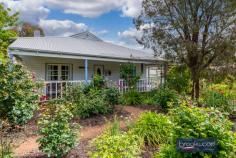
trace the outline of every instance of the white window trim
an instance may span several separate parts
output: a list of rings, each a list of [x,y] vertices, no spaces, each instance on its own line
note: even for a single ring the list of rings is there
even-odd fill
[[[69,66],[69,80],[72,80],[73,78],[73,64],[65,63],[59,63],[61,64],[57,63],[46,63],[45,70],[45,80],[47,81],[52,81],[50,80],[49,80],[48,71],[48,66],[50,65],[54,66],[58,66],[58,80],[56,81],[62,81],[61,78],[61,71],[62,73],[61,67],[64,66]]]

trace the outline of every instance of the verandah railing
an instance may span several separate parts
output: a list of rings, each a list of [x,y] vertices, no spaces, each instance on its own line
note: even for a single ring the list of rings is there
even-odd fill
[[[63,97],[66,93],[67,95],[68,88],[72,86],[77,86],[81,85],[85,83],[85,81],[84,81],[78,80],[80,81],[45,81],[42,90],[43,96],[39,99],[42,101],[54,99],[64,98]]]
[[[67,94],[68,92],[68,88],[72,86],[78,86],[86,83],[86,82],[82,80],[77,80],[79,81],[45,81],[44,84],[42,91],[43,95],[40,99],[41,101],[45,101],[47,100],[63,98],[63,96]],[[135,87],[138,92],[146,92],[159,87],[161,83],[160,80],[149,78],[139,79]],[[122,79],[117,80],[119,81],[112,81],[110,80],[106,82],[107,86],[110,87],[117,87],[120,93],[124,93],[130,90],[130,88],[126,81]]]
[[[137,82],[135,87],[138,92],[145,92],[150,91],[154,89],[159,87],[161,83],[160,80],[155,79],[151,78],[146,78],[144,79],[139,79]],[[122,93],[126,92],[130,90],[130,88],[128,84],[125,80],[121,79],[118,82],[118,86],[117,84],[120,93]]]

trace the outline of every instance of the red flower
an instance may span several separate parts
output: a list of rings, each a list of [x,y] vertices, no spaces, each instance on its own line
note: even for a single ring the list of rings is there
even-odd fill
[[[36,79],[35,73],[33,71],[32,76],[32,80],[35,81]]]

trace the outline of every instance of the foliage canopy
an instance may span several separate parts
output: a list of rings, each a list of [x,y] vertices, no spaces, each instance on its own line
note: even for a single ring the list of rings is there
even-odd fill
[[[193,82],[192,97],[197,98],[199,97],[199,80],[201,72],[207,68],[211,63],[217,59],[221,59],[224,57],[229,57],[234,56],[236,44],[235,28],[236,18],[236,0],[163,0],[143,0],[143,9],[141,15],[137,18],[135,20],[136,27],[144,32],[142,38],[139,42],[145,46],[153,49],[157,53],[166,55],[166,57],[185,64],[187,65],[191,73],[191,78]]]
[[[9,46],[12,37],[16,37],[17,34],[13,31],[8,29],[16,25],[16,23],[18,19],[18,13],[12,14],[11,13],[11,9],[7,8],[6,10],[4,6],[2,6],[4,5],[0,3],[0,60],[2,60],[6,58],[7,56],[7,47]]]

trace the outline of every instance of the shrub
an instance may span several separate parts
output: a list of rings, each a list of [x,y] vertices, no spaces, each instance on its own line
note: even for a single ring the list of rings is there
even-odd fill
[[[221,83],[217,84],[211,84],[208,86],[206,90],[210,91],[214,91],[217,92],[230,99],[236,99],[233,93],[234,93],[233,90],[234,86],[232,84],[232,86],[228,83]]]
[[[177,103],[178,99],[178,96],[175,91],[170,89],[166,87],[160,87],[156,92],[155,97],[154,95],[154,99],[157,105],[160,105],[163,109],[167,109],[168,108],[167,104],[168,106],[168,102],[170,102]]]
[[[120,134],[120,122],[118,121],[116,115],[114,118],[114,121],[109,123],[109,127],[108,125],[109,128],[105,131],[105,133],[113,136],[116,135]]]
[[[180,153],[178,152],[177,152],[176,148],[176,144],[162,144],[160,147],[160,151],[152,156],[155,158],[182,158]]]
[[[229,99],[231,98],[227,97],[220,93],[215,91],[205,91],[202,96],[203,102],[203,104],[207,107],[211,107],[216,108],[221,111],[224,112],[229,112],[229,113],[233,111],[233,102]]]
[[[191,76],[189,71],[186,66],[180,65],[182,66],[174,66],[167,72],[166,81],[167,86],[171,89],[173,89],[177,91],[179,93],[186,92],[188,93],[190,89]]]
[[[32,118],[34,112],[37,108],[38,94],[35,90],[39,88],[37,84],[35,84],[32,78],[32,76],[19,65],[16,65],[11,63],[8,63],[4,64],[0,64],[0,87],[1,85],[0,94],[0,118],[3,119],[8,119],[9,122],[14,125],[21,125],[25,124],[28,120]]]
[[[131,130],[133,133],[143,139],[146,144],[150,146],[158,146],[159,144],[166,143],[169,141],[170,134],[172,129],[172,125],[167,116],[166,116],[162,114],[158,114],[151,112],[147,112],[142,114]]]
[[[107,114],[111,112],[112,112],[113,109],[112,108],[105,99],[105,95],[99,90],[93,89],[91,89],[89,93],[85,95],[86,94],[81,93],[79,97],[75,103],[76,105],[75,114],[83,118],[86,118],[94,115],[103,114]]]
[[[140,76],[136,74],[136,68],[135,64],[131,63],[126,63],[128,64],[122,64],[120,67],[120,75],[123,80],[124,78],[124,80],[128,85],[130,89],[135,89],[137,81],[140,79]]]
[[[71,126],[69,122],[73,116],[71,111],[70,110],[71,105],[65,104],[66,105],[62,104],[53,103],[47,106],[47,108],[38,122],[39,130],[38,132],[41,137],[37,140],[39,143],[39,149],[48,154],[49,158],[51,156],[61,157],[65,154],[71,149],[75,146],[76,138],[74,127]]]
[[[146,96],[142,98],[142,103],[145,105],[155,105],[155,99],[154,101],[153,97],[148,97]]]
[[[140,142],[138,137],[134,135],[126,134],[128,133],[125,133],[116,135],[112,136],[108,135],[103,135],[97,138],[93,141],[91,146],[95,149],[90,154],[90,156],[92,158],[98,158],[103,157],[116,158],[120,157],[127,158],[131,158],[138,157],[138,156],[140,153]]]
[[[118,122],[115,117],[115,121],[112,123],[110,123],[109,128],[100,136],[94,139],[90,144],[90,146],[92,150],[89,154],[91,158],[97,158],[104,157],[115,158],[122,157],[127,158],[131,158],[138,157],[141,151],[140,146],[141,148],[142,143],[141,139],[137,136],[130,133],[123,132],[120,132],[119,127],[119,122]]]
[[[113,87],[112,88],[108,88],[104,90],[105,95],[105,99],[109,104],[110,105],[114,106],[114,105],[118,104],[119,92],[117,88]]]
[[[100,89],[105,87],[105,82],[104,78],[100,75],[95,75],[93,78],[92,83],[91,84],[95,87],[93,88],[97,88]]]
[[[216,110],[212,110],[204,108],[192,107],[188,107],[184,101],[180,106],[170,110],[170,117],[172,122],[174,126],[171,138],[172,142],[168,145],[162,145],[160,152],[155,156],[160,157],[165,157],[172,154],[176,156],[172,156],[177,158],[188,157],[197,157],[201,158],[206,157],[217,157],[222,158],[235,157],[236,153],[236,138],[232,131],[231,132],[232,127],[232,123],[227,119],[227,117],[220,112]],[[213,138],[217,139],[218,145],[218,150],[216,154],[206,153],[186,153],[177,152],[175,148],[177,138]],[[176,152],[178,154],[173,154]]]
[[[128,105],[138,105],[142,103],[142,97],[140,93],[135,90],[131,90],[123,94],[122,98],[123,100],[123,104]]]
[[[70,87],[70,88],[69,92],[66,98],[67,101],[71,102],[75,105],[73,111],[74,115],[80,116],[81,118],[85,118],[100,114],[107,114],[113,111],[114,107],[113,104],[117,103],[118,98],[116,98],[118,94],[117,94],[115,89],[102,89],[94,88],[89,86],[89,91],[87,85],[82,85],[84,86]]]
[[[153,90],[149,92],[145,92],[141,93],[142,98],[141,101],[142,99],[142,104],[147,105],[155,105],[156,103],[153,96],[155,95],[156,91],[157,90]]]

